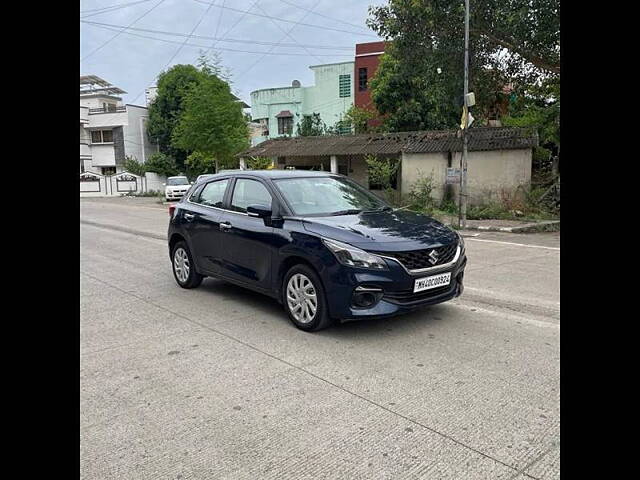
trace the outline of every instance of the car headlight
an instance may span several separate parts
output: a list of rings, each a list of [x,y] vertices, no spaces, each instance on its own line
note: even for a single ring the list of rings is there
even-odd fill
[[[386,262],[380,257],[372,254],[348,244],[333,240],[322,239],[323,242],[328,249],[331,250],[341,264],[349,266],[378,270],[387,270],[388,268]]]
[[[458,232],[456,232],[457,235],[459,239],[459,243],[461,251],[460,250],[460,255],[462,255],[465,251],[465,243],[464,239],[460,233]]]

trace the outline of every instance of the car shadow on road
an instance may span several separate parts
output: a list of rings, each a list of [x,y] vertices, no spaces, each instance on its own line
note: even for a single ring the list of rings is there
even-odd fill
[[[369,319],[342,323],[338,322],[326,329],[312,334],[342,340],[365,341],[369,338],[387,335],[392,332],[396,335],[415,335],[421,330],[430,328],[451,314],[449,308],[446,304],[427,306],[409,313],[387,318]],[[255,293],[234,284],[218,279],[206,279],[200,288],[208,291],[222,298],[224,302],[236,302],[244,307],[250,306],[271,319],[277,318],[286,323],[290,324],[288,317],[281,304],[273,298],[263,294]],[[291,324],[291,329],[295,327]]]

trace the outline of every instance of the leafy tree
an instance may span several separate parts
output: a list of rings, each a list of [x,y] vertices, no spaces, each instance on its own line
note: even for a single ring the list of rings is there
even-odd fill
[[[186,159],[187,173],[190,178],[195,178],[200,175],[208,173],[214,173],[217,171],[214,158],[210,155],[199,151],[193,151]]]
[[[464,2],[457,0],[389,0],[387,5],[370,7],[368,25],[381,36],[391,42],[381,60],[380,66],[371,83],[373,101],[379,112],[387,116],[386,127],[392,130],[404,130],[450,128],[459,124],[463,83],[464,53]],[[470,90],[477,94],[473,115],[480,121],[486,118],[496,99],[496,95],[505,85],[530,86],[551,78],[559,78],[559,0],[473,0],[470,13]]]
[[[241,105],[231,91],[228,83],[214,75],[208,75],[186,93],[184,100],[184,110],[172,135],[172,144],[177,148],[187,151],[198,151],[211,156],[221,162],[230,163],[235,161],[234,155],[249,146],[249,133],[247,124],[244,118]]]
[[[184,104],[187,93],[202,81],[205,74],[193,65],[176,65],[160,74],[157,83],[157,96],[149,108],[149,119],[147,128],[149,137],[154,141],[158,143],[160,152],[174,158],[178,167],[184,168],[187,156],[191,151],[175,146],[172,142],[173,134],[184,110]]]
[[[376,113],[371,110],[352,105],[345,114],[343,119],[344,123],[349,125],[354,133],[357,134],[367,133],[373,130],[369,125],[369,121],[376,117]]]
[[[311,115],[304,115],[302,120],[298,123],[297,128],[297,136],[319,136],[324,135],[327,129],[325,124],[322,120],[319,113],[314,113]]]
[[[248,168],[254,170],[263,170],[272,168],[272,159],[268,157],[250,157],[246,162]]]
[[[128,172],[140,176],[144,176],[147,170],[147,166],[143,163],[138,161],[136,157],[130,156],[126,156],[124,164],[124,169]]]
[[[150,172],[154,172],[160,175],[166,176],[166,177],[178,175],[180,171],[174,159],[163,153],[159,152],[151,155],[144,165],[146,166],[146,171]]]

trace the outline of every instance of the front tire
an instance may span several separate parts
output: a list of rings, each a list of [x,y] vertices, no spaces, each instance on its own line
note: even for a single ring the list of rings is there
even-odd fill
[[[175,279],[179,286],[186,289],[196,288],[200,285],[204,277],[196,272],[194,262],[190,251],[185,241],[180,241],[174,246],[171,257],[172,261],[172,268]]]
[[[292,323],[298,328],[305,331],[316,331],[326,328],[333,323],[329,315],[324,290],[320,279],[313,269],[303,264],[299,264],[292,267],[287,273],[284,278],[282,293],[284,307]]]

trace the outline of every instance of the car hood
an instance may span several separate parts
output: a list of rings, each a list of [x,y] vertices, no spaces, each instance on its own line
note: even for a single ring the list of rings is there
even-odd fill
[[[355,215],[345,215],[307,218],[303,219],[304,229],[322,236],[351,244],[362,249],[380,251],[395,251],[430,248],[448,244],[457,240],[457,234],[452,230],[441,223],[428,216],[408,211],[397,210],[393,211],[363,213]]]

